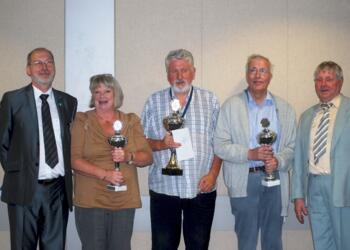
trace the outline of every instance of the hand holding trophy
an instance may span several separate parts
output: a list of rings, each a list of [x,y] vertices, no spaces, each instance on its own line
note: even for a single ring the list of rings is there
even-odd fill
[[[259,144],[262,145],[268,145],[272,146],[274,142],[275,142],[277,138],[277,134],[273,131],[269,129],[270,123],[268,119],[264,117],[261,121],[261,124],[263,128],[263,130],[258,134],[257,139]],[[270,187],[280,185],[280,180],[275,177],[274,173],[268,173],[270,174],[266,174],[266,175],[262,181],[262,185],[268,187]]]
[[[178,99],[173,99],[170,104],[172,110],[172,114],[168,116],[163,119],[163,124],[166,130],[171,133],[172,130],[175,130],[183,127],[184,123],[184,119],[179,113],[180,108],[180,103]],[[176,149],[174,148],[170,148],[171,154],[170,160],[169,161],[166,167],[162,169],[162,174],[164,175],[168,175],[177,176],[182,175],[183,170],[179,168],[177,161],[176,154]]]
[[[121,121],[120,120],[116,120],[113,125],[113,128],[115,132],[115,134],[108,139],[109,144],[114,147],[123,148],[127,143],[127,139],[125,136],[121,135],[122,126],[123,126]],[[117,192],[121,191],[125,191],[127,190],[127,186],[124,184],[115,185],[111,184],[108,184],[106,189]],[[120,164],[119,162],[115,162],[115,169],[116,171],[120,171]]]

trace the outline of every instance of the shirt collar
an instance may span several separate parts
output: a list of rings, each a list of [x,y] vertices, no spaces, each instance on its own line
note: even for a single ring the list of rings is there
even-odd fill
[[[271,93],[268,90],[264,101],[262,105],[260,106],[269,106],[274,104],[274,100]],[[258,106],[248,90],[247,88],[246,91],[248,100],[248,104],[251,106]]]
[[[338,109],[340,105],[341,101],[342,94],[340,94],[335,97],[329,102],[326,103],[328,104],[332,104],[331,107],[334,107]],[[320,101],[319,106],[319,108],[321,104],[322,104]]]
[[[45,92],[43,92],[32,84],[33,89],[34,93],[35,100],[40,100],[40,95],[42,94],[46,94],[50,96],[47,98],[52,98],[53,96],[53,94],[52,87],[49,88],[47,92],[43,93]]]

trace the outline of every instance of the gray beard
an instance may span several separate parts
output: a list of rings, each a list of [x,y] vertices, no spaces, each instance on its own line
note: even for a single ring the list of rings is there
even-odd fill
[[[185,82],[185,86],[182,88],[180,88],[176,86],[176,81],[172,86],[173,92],[177,94],[181,94],[186,93],[191,89],[191,84],[189,84],[186,80]]]
[[[36,83],[41,85],[44,86],[48,87],[51,86],[54,78],[54,76],[52,76],[47,80],[43,80],[39,78],[35,78],[33,79]]]

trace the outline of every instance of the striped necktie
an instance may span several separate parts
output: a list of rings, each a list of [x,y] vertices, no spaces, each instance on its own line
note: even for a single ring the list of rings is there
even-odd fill
[[[320,106],[323,112],[322,116],[319,123],[314,139],[313,146],[314,161],[315,165],[318,164],[320,158],[325,154],[327,147],[327,141],[329,122],[330,118],[329,120],[330,113],[329,115],[329,110],[332,105],[333,104],[322,103]]]
[[[46,99],[50,96],[46,94],[41,94],[40,97],[42,101],[42,108],[41,106],[42,115],[43,135],[44,139],[45,155],[45,162],[52,168],[53,168],[57,165],[58,161],[58,155],[56,142],[55,138],[54,133],[51,116],[49,105]]]

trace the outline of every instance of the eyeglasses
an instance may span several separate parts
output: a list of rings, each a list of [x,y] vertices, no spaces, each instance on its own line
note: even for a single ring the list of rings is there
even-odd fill
[[[49,68],[53,67],[54,65],[54,61],[50,60],[48,61],[34,61],[29,64],[32,65],[35,67],[42,67],[40,68],[44,67],[44,65]]]
[[[261,68],[259,69],[255,67],[251,68],[249,68],[248,71],[249,74],[254,74],[254,75],[258,73],[258,71],[261,75],[265,75],[270,73],[270,70],[267,68]]]
[[[315,81],[314,82],[318,84],[320,84],[324,82],[328,84],[328,83],[332,83],[336,81],[336,79],[334,78],[324,78],[326,79],[321,78],[317,78],[313,80]]]

